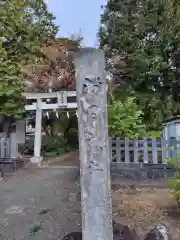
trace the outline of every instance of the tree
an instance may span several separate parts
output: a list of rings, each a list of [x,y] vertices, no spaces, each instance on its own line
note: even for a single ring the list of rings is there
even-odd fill
[[[140,137],[144,137],[146,133],[146,127],[143,123],[143,113],[139,108],[136,102],[135,98],[127,98],[124,102],[118,101],[113,100],[111,104],[109,104],[108,109],[108,118],[109,132],[110,136],[114,138],[119,137],[124,138],[126,137],[132,139]]]
[[[48,43],[42,46],[41,51],[46,60],[45,64],[41,64],[31,65],[30,64],[24,68],[21,69],[27,77],[26,85],[25,89],[29,92],[34,92],[38,91],[39,92],[56,91],[60,89],[75,89],[75,71],[73,61],[73,54],[79,50],[81,41],[81,37],[77,37],[76,39],[61,38],[57,38],[48,42]]]
[[[41,51],[42,45],[47,43],[50,40],[54,38],[59,28],[53,23],[54,17],[47,9],[47,7],[43,0],[0,0],[0,75],[0,115],[16,116],[22,112],[23,103],[21,95],[24,90],[24,86],[25,84],[21,70],[22,66],[25,66],[29,64],[36,64],[40,62],[44,63],[45,59]]]
[[[73,61],[73,54],[79,50],[82,38],[78,36],[72,39],[62,38],[57,38],[51,41],[44,45],[41,50],[46,59],[46,64],[42,64],[30,65],[22,68],[22,70],[26,76],[26,83],[25,90],[29,92],[45,92],[63,90],[75,90],[75,71]],[[61,124],[61,132],[64,132],[64,136],[68,142],[68,143],[72,142],[76,143],[78,139],[77,132],[77,119],[76,115],[74,111],[69,112],[70,118],[64,118],[62,111],[44,111],[42,122],[43,128],[46,133],[52,136],[57,135],[56,128]],[[48,101],[49,103],[53,102],[54,98]],[[47,112],[49,113],[47,117]]]
[[[121,1],[115,0],[109,0],[104,9],[101,19],[101,26],[99,31],[100,47],[105,50],[107,61],[107,68],[113,75],[114,79],[116,96],[121,97],[135,95],[138,103],[144,111],[144,119],[151,129],[155,129],[160,127],[163,119],[169,115],[180,113],[179,100],[180,102],[180,82],[179,80],[180,74],[180,10],[179,12],[180,2],[173,0],[125,0]]]

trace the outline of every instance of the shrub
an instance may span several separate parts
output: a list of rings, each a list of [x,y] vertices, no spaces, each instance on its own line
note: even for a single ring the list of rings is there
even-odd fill
[[[168,186],[170,187],[172,195],[179,205],[180,205],[180,162],[177,162],[177,157],[176,159],[174,158],[175,159],[170,159],[168,162],[169,165],[175,168],[176,172],[176,173],[175,177],[169,180],[168,182]],[[177,156],[180,157],[180,153],[177,153]]]
[[[62,136],[43,136],[42,138],[42,142],[41,151],[43,156],[48,157],[53,157],[58,156],[66,152],[69,152],[73,150],[77,146],[72,146],[68,144],[67,143]],[[32,155],[34,151],[34,137],[30,138],[25,141],[25,144],[21,144],[19,147],[19,151],[24,155]]]
[[[169,182],[169,186],[171,190],[171,192],[174,198],[180,206],[180,178],[173,178],[175,179],[171,179]]]
[[[119,137],[125,138],[125,137],[133,139],[133,138],[137,138],[143,136],[145,136],[146,132],[146,127],[144,123],[143,122],[143,112],[141,111],[136,103],[136,99],[131,97],[128,97],[124,102],[112,100],[112,102],[108,107],[108,115],[109,135],[114,138]]]
[[[19,147],[19,152],[24,155],[32,155],[34,151],[34,140],[33,138],[29,138],[28,140],[27,138],[24,144],[19,144],[18,149]]]

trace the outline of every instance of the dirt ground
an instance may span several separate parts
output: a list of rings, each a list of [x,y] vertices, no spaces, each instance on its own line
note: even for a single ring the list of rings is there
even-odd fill
[[[112,191],[113,216],[116,221],[120,223],[129,225],[130,227],[135,228],[141,240],[149,230],[155,227],[160,223],[165,223],[168,228],[173,240],[180,240],[180,209],[175,204],[168,189],[164,188],[158,189],[145,187],[147,188],[139,188],[131,189],[133,188],[128,188]]]
[[[52,159],[45,158],[43,163],[45,164],[43,165],[54,166],[78,166],[78,168],[80,164],[79,157],[79,152],[78,150],[74,150],[74,151],[70,153],[66,153],[63,155],[58,157],[50,158]]]
[[[113,217],[116,221],[120,223],[129,225],[130,227],[135,228],[141,240],[149,230],[155,227],[160,223],[165,223],[169,229],[172,240],[180,240],[180,207],[177,207],[175,202],[172,197],[168,188],[166,188],[166,183],[163,181],[147,182],[139,183],[131,181],[124,179],[117,179],[112,181],[112,195],[113,213]],[[75,151],[70,154],[66,154],[60,161],[57,159],[51,160],[47,165],[53,166],[60,165],[75,166],[79,166],[79,156],[78,151]],[[135,187],[128,187],[130,186],[137,186]]]
[[[80,199],[77,199],[77,194],[81,191],[75,183],[77,173],[77,169],[69,168],[50,168],[24,169],[18,171],[11,176],[0,181],[0,240],[61,240],[64,235],[73,231],[79,231],[81,228]]]
[[[0,240],[60,240],[63,236],[69,232],[81,230],[80,188],[76,184],[79,168],[78,154],[76,151],[71,154],[66,154],[64,158],[58,159],[45,163],[44,167],[40,169],[25,169],[18,171],[10,177],[0,182]],[[180,240],[180,212],[172,198],[169,190],[165,188],[166,184],[157,182],[150,185],[148,183],[139,185],[135,183],[137,187],[134,187],[133,183],[126,180],[118,179],[112,182],[112,192],[113,218],[118,222],[129,226],[135,228],[141,240],[149,230],[161,223],[165,223],[168,227],[172,236],[172,240]],[[155,188],[155,184],[160,187]]]

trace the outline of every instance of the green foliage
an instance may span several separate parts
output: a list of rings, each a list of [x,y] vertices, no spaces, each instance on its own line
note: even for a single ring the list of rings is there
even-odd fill
[[[30,229],[29,231],[30,235],[30,236],[34,236],[40,231],[43,229],[41,224],[39,223],[35,223]]]
[[[146,136],[146,137],[153,138],[160,138],[162,135],[162,131],[147,131]]]
[[[40,47],[50,39],[54,38],[58,30],[57,26],[53,23],[54,17],[51,13],[48,12],[47,7],[43,0],[1,0],[0,3],[0,52],[0,115],[9,115],[14,116],[22,112],[23,106],[23,101],[21,95],[24,88],[24,76],[22,76],[20,69],[22,65],[33,64],[44,61],[40,49]]]
[[[178,149],[177,152],[177,157],[175,158],[170,159],[168,162],[168,163],[171,167],[175,168],[176,172],[176,176],[168,181],[168,186],[170,187],[172,195],[179,205],[180,205],[180,162],[177,161],[177,158],[178,160],[180,156],[180,152]]]
[[[168,183],[169,188],[170,187],[172,195],[178,204],[180,205],[180,177],[175,177],[177,178],[170,179]]]
[[[73,129],[73,127],[69,129],[66,134],[66,138],[69,145],[77,147],[78,145],[78,141],[79,143],[78,138],[78,130],[75,126]]]
[[[63,137],[57,136],[43,136],[42,140],[42,144],[41,151],[43,156],[48,157],[53,157],[58,156],[66,152],[69,152],[78,146],[72,146],[68,144],[67,143],[64,139]],[[19,151],[24,155],[32,155],[34,151],[34,139],[32,138],[26,140],[25,144],[21,144],[19,147]]]
[[[52,211],[52,209],[44,208],[46,209],[42,209],[39,213],[39,215],[43,215],[48,213]]]
[[[78,122],[76,114],[76,111],[73,111],[69,112],[69,115],[68,124],[67,124],[64,132],[64,136],[67,141],[68,144],[72,146],[78,146]]]
[[[23,87],[23,80],[20,74],[20,73],[16,67],[15,64],[10,64],[12,63],[8,61],[2,62],[0,60],[0,115],[12,116],[16,117],[18,115],[22,112],[22,104],[23,102],[21,98],[21,95]]]
[[[161,125],[163,120],[170,115],[180,113],[180,50],[180,2],[175,0],[150,0],[146,1],[138,0],[124,0],[120,1],[114,0],[108,0],[101,17],[101,26],[99,32],[100,47],[105,51],[107,59],[107,68],[113,75],[116,86],[116,97],[121,100],[125,96],[129,96],[133,95],[137,98],[138,104],[144,113],[144,122],[148,125],[150,130],[158,129],[161,130]]]
[[[32,155],[34,151],[34,139],[30,138],[32,139],[27,139],[24,144],[19,144],[18,147],[19,152],[24,155]]]
[[[140,137],[145,135],[145,126],[142,121],[144,119],[142,118],[143,114],[141,110],[139,110],[138,106],[136,103],[136,99],[134,98],[127,98],[124,102],[118,101],[114,101],[108,107],[108,117],[109,131],[109,135],[113,137],[113,138],[118,137],[122,137],[122,138],[126,137],[131,139]]]

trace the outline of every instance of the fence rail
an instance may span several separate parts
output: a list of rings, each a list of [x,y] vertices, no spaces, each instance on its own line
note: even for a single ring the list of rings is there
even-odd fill
[[[113,161],[117,162],[132,163],[146,163],[157,164],[161,163],[162,164],[166,164],[168,159],[172,157],[174,157],[178,158],[178,154],[177,149],[179,148],[180,150],[180,140],[173,139],[167,140],[161,138],[137,140],[122,139],[118,138],[114,139],[111,138],[109,139],[110,143],[110,156],[112,160]]]

